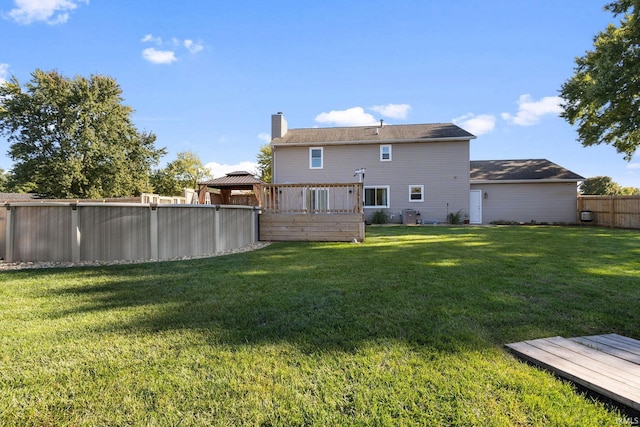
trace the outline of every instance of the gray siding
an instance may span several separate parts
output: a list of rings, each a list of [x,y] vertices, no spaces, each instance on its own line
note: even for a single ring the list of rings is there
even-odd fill
[[[348,183],[355,182],[354,171],[359,168],[366,168],[364,186],[390,186],[389,197],[390,206],[386,213],[393,215],[392,222],[400,222],[402,212],[405,208],[420,211],[422,220],[430,222],[434,221],[445,222],[447,213],[461,210],[469,212],[469,141],[464,141],[413,143],[392,143],[392,162],[380,162],[380,145],[386,143],[374,144],[324,145],[323,169],[309,169],[309,146],[276,146],[274,152],[274,183]],[[424,202],[411,202],[409,199],[409,185],[424,185]],[[369,218],[378,208],[365,208],[365,216]]]
[[[577,190],[576,183],[551,183],[471,184],[471,190],[481,190],[483,195],[482,200],[482,223],[488,223],[501,220],[523,222],[532,222],[530,221],[553,223],[575,223],[577,213]]]

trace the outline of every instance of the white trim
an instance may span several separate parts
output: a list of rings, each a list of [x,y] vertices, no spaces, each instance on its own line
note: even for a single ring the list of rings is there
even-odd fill
[[[392,160],[392,145],[390,144],[381,144],[379,148],[380,152],[380,161],[383,162],[391,162]],[[384,156],[384,149],[388,147],[388,154],[389,158],[385,159]]]
[[[411,185],[411,183],[408,187],[409,191],[409,202],[424,202],[424,185],[418,185],[420,184]],[[420,199],[412,199],[412,188],[416,188],[414,187],[420,187]]]
[[[325,147],[319,147],[315,146],[313,147],[309,147],[309,169],[323,169],[324,161],[324,152],[323,148]],[[312,154],[314,150],[320,150],[320,166],[313,166],[313,159]]]

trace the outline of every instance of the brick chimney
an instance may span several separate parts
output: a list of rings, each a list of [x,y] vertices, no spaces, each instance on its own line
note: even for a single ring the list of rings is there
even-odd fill
[[[284,117],[282,112],[278,112],[277,114],[272,115],[272,139],[279,138],[283,137],[288,131],[287,122]]]

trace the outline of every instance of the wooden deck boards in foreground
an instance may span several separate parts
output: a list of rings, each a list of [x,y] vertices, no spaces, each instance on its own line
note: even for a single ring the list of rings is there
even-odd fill
[[[640,410],[640,341],[615,334],[571,338],[555,337],[519,342],[506,345],[512,352],[521,358],[553,372],[559,376],[581,385],[611,399],[636,410]]]

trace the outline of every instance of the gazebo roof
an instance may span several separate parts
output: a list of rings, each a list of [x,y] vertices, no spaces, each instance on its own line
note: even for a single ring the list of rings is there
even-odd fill
[[[265,183],[247,171],[236,171],[227,174],[223,177],[217,178],[211,180],[200,182],[199,185],[205,185],[208,187],[223,189],[250,190],[254,189],[254,185],[261,185]]]

